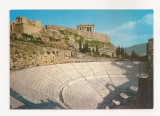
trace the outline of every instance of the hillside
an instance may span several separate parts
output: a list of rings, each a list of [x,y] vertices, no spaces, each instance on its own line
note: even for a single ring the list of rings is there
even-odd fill
[[[141,44],[135,45],[128,47],[125,48],[127,53],[129,54],[134,50],[137,54],[144,55],[147,53],[147,44],[145,43]]]
[[[28,67],[32,67],[36,66],[53,64],[70,62],[73,60],[71,59],[76,59],[80,58],[82,59],[87,56],[88,58],[95,56],[94,54],[98,53],[99,55],[97,56],[105,56],[109,57],[113,55],[115,52],[115,47],[112,43],[99,41],[89,38],[84,37],[75,33],[71,31],[66,28],[55,26],[45,26],[45,27],[41,29],[42,30],[38,32],[30,35],[24,33],[22,34],[18,34],[12,33],[10,37],[11,38],[10,47],[10,54],[11,52],[10,59],[11,69],[20,69]],[[80,50],[80,45],[81,47],[82,50]]]

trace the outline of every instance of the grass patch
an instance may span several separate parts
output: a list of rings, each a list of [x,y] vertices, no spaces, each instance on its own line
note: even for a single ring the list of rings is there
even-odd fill
[[[92,47],[104,45],[106,45],[106,43],[105,42],[101,42],[96,40],[91,40],[93,41],[89,41],[89,45]]]
[[[69,38],[70,37],[66,36],[62,39],[67,40],[69,40]]]
[[[35,44],[44,44],[44,43],[40,37],[34,37],[31,35],[29,35],[24,33],[22,34],[23,38],[23,41],[31,42]]]
[[[49,40],[52,42],[56,41],[56,38],[50,37],[49,36]]]
[[[65,30],[59,30],[60,33],[64,35],[66,35]]]

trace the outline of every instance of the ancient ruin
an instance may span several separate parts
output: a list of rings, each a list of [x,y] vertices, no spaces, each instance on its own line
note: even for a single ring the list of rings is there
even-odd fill
[[[147,52],[148,60],[154,61],[153,60],[153,39],[149,39],[148,43],[147,44]]]
[[[10,103],[11,109],[82,109],[93,109],[132,108],[137,108],[137,104],[138,99],[137,95],[139,90],[139,78],[148,78],[148,61],[131,61],[127,60],[121,61],[116,61],[114,55],[116,51],[115,46],[111,43],[108,35],[96,32],[94,24],[81,24],[77,26],[77,29],[69,28],[70,27],[53,26],[49,25],[42,27],[41,21],[32,21],[23,17],[17,17],[16,21],[11,24],[10,49],[10,71],[11,69],[10,78]],[[149,41],[148,46],[148,58],[152,57],[151,53],[153,53],[152,41]]]
[[[48,109],[104,109],[108,109],[116,107],[123,104],[127,103],[127,101],[131,102],[131,100],[137,100],[138,82],[139,76],[146,74],[146,68],[147,62],[85,62],[83,63],[73,63],[59,64],[44,66],[30,68],[22,70],[16,71],[11,72],[11,108],[17,108]],[[127,108],[136,108],[134,106]]]
[[[30,34],[38,32],[42,29],[42,26],[41,21],[38,20],[32,21],[24,17],[20,16],[15,19],[17,20],[11,23],[10,31],[11,33],[22,34],[23,33]]]
[[[31,35],[31,34],[39,32],[42,28],[42,26],[41,21],[37,20],[31,21],[31,20],[21,16],[20,16],[16,18],[16,21],[13,21],[10,26],[10,32],[13,33],[20,34],[25,33]],[[74,31],[75,33],[85,37],[89,39],[97,40],[99,41],[106,42],[110,42],[109,36],[106,34],[97,33],[95,30],[95,25],[93,24],[81,24],[77,26],[77,29],[73,29],[68,27],[59,27],[61,28],[68,29],[66,30]]]
[[[14,70],[17,69],[21,69],[25,68],[30,67],[45,65],[59,63],[63,63],[70,62],[71,58],[77,54],[78,54],[79,48],[78,42],[81,37],[84,41],[89,41],[90,43],[97,42],[95,43],[100,43],[102,44],[100,48],[99,49],[99,54],[102,55],[106,55],[112,56],[112,55],[115,51],[115,47],[110,43],[109,36],[105,34],[101,34],[96,32],[95,29],[95,25],[91,24],[82,25],[82,24],[77,26],[77,29],[69,28],[70,27],[54,26],[47,25],[43,27],[42,26],[41,21],[37,20],[35,20],[31,21],[31,20],[21,16],[20,16],[16,18],[16,20],[11,23],[10,30],[11,35],[10,52],[10,69]],[[96,50],[96,45],[95,45],[89,48]],[[107,48],[103,45],[107,45]]]
[[[95,25],[91,24],[81,24],[77,26],[77,30],[87,31],[88,32],[95,32]]]

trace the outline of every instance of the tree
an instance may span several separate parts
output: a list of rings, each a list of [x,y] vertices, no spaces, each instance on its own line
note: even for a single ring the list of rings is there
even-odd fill
[[[125,57],[125,53],[124,48],[120,48],[120,54],[123,59]]]
[[[93,47],[92,49],[92,53],[95,53],[95,51]]]
[[[83,53],[90,52],[90,50],[89,45],[87,40],[83,46],[83,51],[82,49]]]
[[[112,53],[112,57],[114,57],[114,53]]]
[[[133,50],[131,54],[131,58],[133,61],[136,57],[137,59],[137,55],[134,50]]]
[[[124,50],[124,59],[128,59],[129,58],[129,54],[127,53],[125,49]]]
[[[116,49],[116,55],[119,59],[120,53],[120,49],[119,45]]]
[[[79,41],[79,51],[82,52],[82,41]]]
[[[96,54],[99,55],[99,52],[97,44],[96,47]]]

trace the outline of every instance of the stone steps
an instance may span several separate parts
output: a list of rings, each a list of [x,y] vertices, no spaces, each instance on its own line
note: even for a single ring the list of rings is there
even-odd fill
[[[68,85],[70,86],[67,86],[63,89],[62,94],[64,101],[64,103],[70,106],[71,108],[76,109],[94,109],[96,108],[98,103],[101,101],[102,101],[102,99],[99,95],[93,88],[86,80],[80,80],[74,83]]]
[[[95,109],[99,106],[97,105],[102,102],[104,97],[107,97],[111,92],[125,90],[133,90],[137,91],[139,75],[147,75],[146,68],[146,62],[138,63],[140,62],[84,62],[82,63],[76,63],[60,64],[44,66],[30,68],[11,72],[10,85],[12,89],[25,99],[35,104],[39,104],[43,101],[47,103],[49,98],[52,102],[54,100],[60,103],[64,101],[68,108],[77,109]],[[17,106],[15,100],[11,101],[11,105]],[[49,106],[41,106],[47,109],[53,105],[49,104]],[[106,102],[109,102],[113,99],[106,99]],[[114,95],[110,97],[116,98]]]

